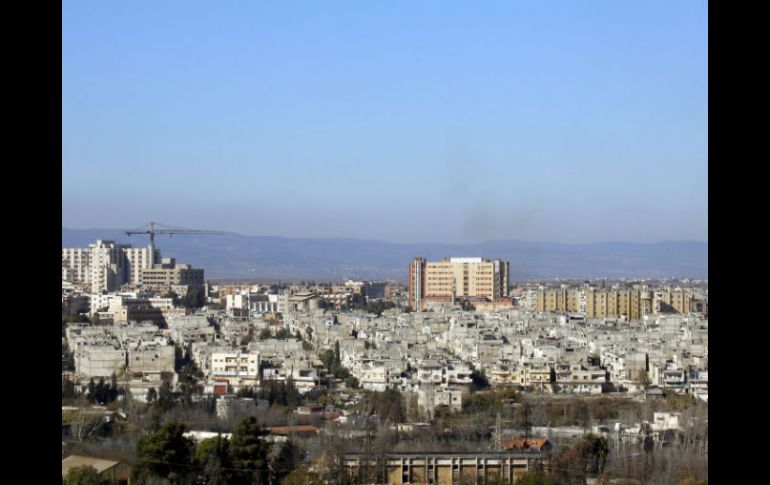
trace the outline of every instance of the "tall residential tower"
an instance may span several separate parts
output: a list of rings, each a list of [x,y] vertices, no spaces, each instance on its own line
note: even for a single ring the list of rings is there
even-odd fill
[[[428,302],[455,303],[459,301],[478,301],[495,302],[509,296],[509,263],[501,260],[490,260],[477,257],[469,258],[447,258],[439,262],[429,262],[424,258],[417,257],[409,265],[409,303],[416,310],[423,310]]]

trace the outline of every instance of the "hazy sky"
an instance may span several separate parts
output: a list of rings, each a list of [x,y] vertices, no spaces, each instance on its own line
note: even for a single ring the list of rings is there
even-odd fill
[[[68,1],[63,2],[62,75],[62,182],[64,227],[129,228],[153,221],[192,228],[295,237],[348,237],[404,242],[433,241],[469,242],[496,239],[548,240],[561,242],[707,240],[707,1],[571,1],[557,2],[343,1]]]

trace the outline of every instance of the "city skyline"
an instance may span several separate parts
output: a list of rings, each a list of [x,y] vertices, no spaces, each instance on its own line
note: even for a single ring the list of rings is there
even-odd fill
[[[483,9],[452,3],[384,6],[326,3],[293,10],[277,5],[211,7],[193,3],[127,5],[69,2],[63,5],[62,68],[62,215],[64,227],[136,227],[152,219],[184,227],[216,229],[241,234],[310,238],[327,237],[398,242],[474,242],[504,239],[572,243],[707,240],[707,4],[561,4],[557,10],[534,4],[489,4]]]

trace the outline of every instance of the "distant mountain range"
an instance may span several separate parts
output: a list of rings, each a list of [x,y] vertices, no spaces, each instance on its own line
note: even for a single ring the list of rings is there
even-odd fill
[[[156,243],[163,257],[174,257],[177,261],[205,269],[207,280],[306,280],[337,281],[349,278],[406,280],[408,262],[418,255],[436,261],[446,257],[482,257],[510,261],[511,281],[556,278],[654,278],[681,277],[708,279],[708,243],[691,241],[650,243],[613,242],[589,244],[569,244],[504,240],[467,244],[428,243],[404,244],[339,238],[323,239],[251,236],[228,233],[224,235],[197,236],[185,235],[156,237]],[[136,247],[148,245],[148,236],[127,236],[119,229],[62,229],[62,247],[85,247],[98,239],[129,243]]]

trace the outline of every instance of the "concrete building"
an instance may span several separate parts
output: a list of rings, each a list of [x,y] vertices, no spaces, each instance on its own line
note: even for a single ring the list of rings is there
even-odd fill
[[[151,343],[139,345],[128,350],[128,366],[130,371],[135,372],[149,373],[174,372],[175,354],[175,348],[171,345],[160,345]]]
[[[189,264],[177,264],[174,258],[163,258],[161,263],[153,265],[151,268],[146,268],[142,270],[140,279],[142,287],[158,290],[162,291],[176,285],[182,285],[203,287],[204,283],[204,269],[193,269]]]
[[[580,312],[581,306],[581,302],[584,297],[584,291],[573,288],[569,288],[565,285],[561,285],[558,289],[553,288],[549,289],[543,288],[539,288],[537,296],[537,311],[544,312],[564,312],[575,313]]]
[[[97,378],[101,377],[108,378],[114,373],[118,374],[124,369],[127,363],[127,351],[121,348],[117,348],[112,345],[88,345],[77,349],[74,354],[75,369],[77,374],[86,378]]]
[[[509,263],[501,260],[489,260],[481,258],[447,258],[439,262],[429,262],[425,259],[417,257],[409,265],[409,304],[416,310],[424,310],[428,302],[455,303],[459,301],[499,301],[509,296]]]
[[[434,452],[390,453],[385,457],[387,472],[387,482],[391,484],[412,483],[432,483],[440,485],[452,485],[462,483],[485,483],[496,481],[508,484],[516,483],[519,478],[535,467],[538,462],[547,467],[549,460],[548,452],[542,452],[532,449],[532,451],[510,451],[470,453],[469,452],[441,453]],[[344,458],[344,464],[351,476],[356,476],[363,466],[377,466],[377,461],[374,457],[361,454],[347,454]]]
[[[90,283],[92,293],[100,293],[104,291],[114,291],[126,282],[135,285],[140,284],[141,270],[151,267],[150,248],[134,248],[126,244],[117,244],[113,241],[105,240],[99,240],[85,248],[62,248],[62,279],[74,283]],[[160,260],[160,250],[154,249],[155,261]]]
[[[150,247],[142,248],[123,247],[123,251],[127,262],[126,266],[127,270],[125,277],[125,282],[137,286],[141,285],[142,271],[151,268],[153,261],[161,261],[160,251],[155,248],[155,256],[151,258]]]
[[[74,283],[88,283],[90,280],[89,276],[90,258],[90,248],[62,248],[62,280]]]
[[[129,246],[116,244],[114,241],[105,241],[99,240],[89,246],[89,282],[91,286],[91,293],[111,292],[117,290],[124,282],[127,269],[127,263],[124,257],[123,249]]]
[[[250,386],[254,386],[258,383],[260,363],[260,353],[255,351],[243,352],[239,350],[220,350],[211,352],[209,368],[211,378],[225,380],[236,386],[246,385]]]
[[[677,313],[686,314],[691,311],[692,292],[688,289],[682,289],[679,288],[671,290],[664,290],[656,295],[656,300],[657,310],[660,312],[664,312],[673,310]]]
[[[462,411],[462,391],[458,389],[443,388],[429,385],[419,385],[418,398],[418,407],[421,413],[431,419],[433,418],[433,411],[438,406],[446,406],[451,412],[458,412]]]
[[[631,320],[639,320],[645,316],[653,313],[652,293],[645,289],[630,288],[626,289],[606,289],[588,288],[586,292],[586,309],[585,313],[587,318],[608,318],[624,316]]]

